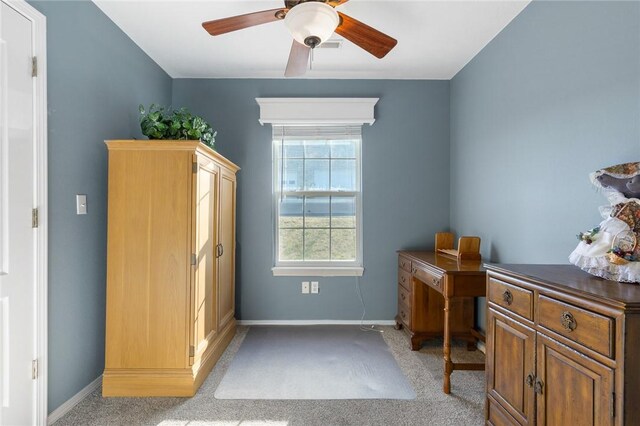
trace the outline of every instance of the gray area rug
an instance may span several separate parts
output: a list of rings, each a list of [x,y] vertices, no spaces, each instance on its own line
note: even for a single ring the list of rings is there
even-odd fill
[[[420,351],[411,351],[407,334],[386,326],[382,335],[400,367],[417,393],[417,399],[409,400],[223,400],[214,398],[214,393],[250,329],[239,325],[237,334],[195,396],[191,398],[103,398],[99,390],[95,391],[57,422],[54,426],[113,426],[117,425],[172,426],[351,426],[369,425],[382,426],[388,425],[399,426],[474,426],[484,424],[484,412],[485,388],[484,371],[455,371],[452,376],[452,393],[447,395],[442,392],[443,367],[442,354],[442,340],[429,341]],[[466,352],[466,342],[454,342],[451,351],[455,362],[484,362],[484,355],[479,352]],[[56,382],[50,382],[51,386],[56,386]]]
[[[372,331],[364,331],[357,326],[263,326],[251,328],[214,395],[216,399],[267,399],[271,400],[310,399],[316,400],[339,399],[414,399],[416,394],[398,365],[380,333]]]

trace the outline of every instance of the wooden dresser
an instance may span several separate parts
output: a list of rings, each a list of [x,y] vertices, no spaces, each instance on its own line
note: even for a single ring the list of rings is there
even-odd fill
[[[572,265],[487,265],[487,396],[486,413],[487,425],[640,425],[640,285],[622,284],[594,277]]]
[[[235,334],[235,290],[235,199],[237,166],[198,141],[106,141],[109,150],[106,339],[105,368],[103,378],[103,396],[191,396],[195,393]]]

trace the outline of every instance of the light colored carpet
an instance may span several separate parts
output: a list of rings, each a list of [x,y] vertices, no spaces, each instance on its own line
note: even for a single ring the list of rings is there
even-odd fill
[[[235,356],[214,395],[217,399],[324,399],[413,399],[417,396],[399,367],[380,333],[362,330],[357,326],[337,326],[320,325],[316,326],[264,326],[251,328]]]
[[[55,423],[56,426],[77,425],[128,425],[195,426],[235,426],[362,425],[430,425],[481,425],[484,421],[484,406],[485,390],[484,371],[455,371],[452,376],[452,392],[449,396],[442,393],[442,341],[434,340],[417,352],[410,351],[410,344],[407,335],[390,327],[383,327],[383,336],[402,370],[417,393],[417,398],[412,400],[219,400],[214,398],[214,393],[245,336],[248,328],[240,326],[237,334],[197,394],[192,398],[102,398],[98,389],[65,416]],[[453,346],[453,360],[460,362],[481,362],[485,359],[480,352],[466,352],[464,343]]]

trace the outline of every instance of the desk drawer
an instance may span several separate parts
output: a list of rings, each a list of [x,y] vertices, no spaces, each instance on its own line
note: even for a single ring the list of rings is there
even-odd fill
[[[411,292],[411,273],[403,270],[402,269],[398,269],[398,284],[403,287],[408,291]]]
[[[404,304],[400,303],[400,298],[398,301],[398,316],[403,323],[410,329],[412,329],[411,314],[411,308]]]
[[[614,319],[544,296],[540,294],[538,302],[538,324],[608,357],[613,357]]]
[[[527,289],[522,288],[514,284],[509,283],[490,277],[488,284],[488,297],[491,302],[507,310],[523,317],[529,320],[533,320],[533,292]]]
[[[411,271],[411,261],[408,259],[402,256],[398,256],[398,268],[406,271],[410,273]]]
[[[442,275],[430,270],[417,267],[414,263],[413,268],[413,275],[418,279],[433,288],[440,292],[442,292],[443,279]]]
[[[398,286],[398,302],[405,305],[408,309],[411,305],[411,292],[402,286]]]

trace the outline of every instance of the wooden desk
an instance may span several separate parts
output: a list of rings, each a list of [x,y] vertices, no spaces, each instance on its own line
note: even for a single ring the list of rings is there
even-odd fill
[[[412,350],[419,350],[423,341],[437,337],[443,337],[444,376],[443,391],[450,394],[450,374],[455,370],[484,370],[485,363],[455,363],[451,361],[450,352],[451,338],[466,339],[468,350],[476,349],[477,335],[473,333],[475,312],[474,297],[483,297],[486,293],[486,273],[480,261],[466,261],[460,262],[448,256],[438,255],[433,252],[413,251],[398,251],[398,314],[396,318],[396,329],[404,329],[410,334]]]

